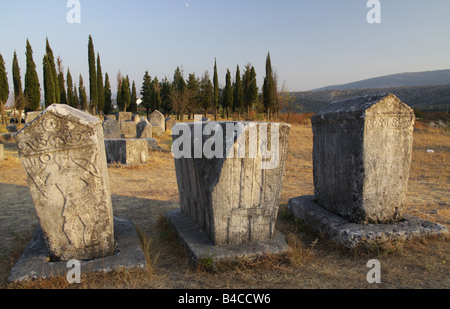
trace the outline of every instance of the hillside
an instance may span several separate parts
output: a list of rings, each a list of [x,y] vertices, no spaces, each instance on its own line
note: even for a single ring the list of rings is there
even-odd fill
[[[327,105],[335,101],[352,97],[385,92],[394,94],[405,103],[412,107],[426,110],[443,111],[447,111],[450,106],[450,83],[446,85],[400,87],[393,87],[366,89],[338,90],[325,90],[317,91],[297,92],[291,93],[295,100],[296,112],[317,112]]]
[[[430,86],[435,85],[445,85],[450,84],[450,69],[445,70],[441,70],[421,72],[404,73],[382,76],[363,80],[341,85],[328,86],[313,90],[311,91],[334,90],[343,90],[366,89],[382,88],[405,87]]]

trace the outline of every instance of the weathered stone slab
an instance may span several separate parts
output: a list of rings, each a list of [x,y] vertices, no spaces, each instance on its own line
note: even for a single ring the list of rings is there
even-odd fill
[[[332,241],[349,249],[361,244],[370,244],[396,240],[407,240],[420,237],[425,237],[448,234],[448,230],[445,226],[441,225],[409,215],[404,215],[403,219],[397,222],[381,224],[365,224],[353,223],[323,208],[315,202],[315,198],[312,194],[311,196],[301,196],[289,200],[288,205],[288,212],[297,218],[301,219],[305,224],[319,233],[325,234]]]
[[[27,174],[27,178],[37,215],[47,243],[48,248],[53,260],[67,260],[74,259],[83,260],[104,257],[114,253],[114,237],[112,208],[110,194],[102,125],[101,120],[86,113],[65,105],[54,104],[49,107],[33,121],[29,123],[19,132],[15,136],[20,157]]]
[[[158,111],[154,111],[150,116],[149,118],[149,122],[154,126],[160,127],[161,131],[164,135],[165,129],[166,131],[165,124],[165,117],[162,113]]]
[[[6,126],[7,131],[11,133],[19,132],[18,131],[17,126],[15,125],[9,125],[11,126]]]
[[[121,136],[121,129],[120,122],[117,120],[109,118],[108,118],[103,121],[102,127],[103,125],[104,138],[109,139],[120,138]]]
[[[130,112],[119,112],[117,116],[117,117],[116,121],[117,120],[121,122],[126,121],[132,121],[132,113]]]
[[[242,244],[232,245],[215,246],[208,237],[193,220],[187,217],[179,210],[166,211],[166,220],[174,229],[178,237],[187,250],[194,265],[197,265],[203,258],[214,263],[226,261],[228,262],[245,258],[254,258],[268,254],[280,254],[288,251],[289,247],[285,240],[285,236],[280,232],[276,230],[274,234],[270,239],[254,242],[247,242]]]
[[[152,126],[149,121],[144,118],[144,120],[141,120],[137,125],[137,138],[152,138]]]
[[[178,122],[174,119],[170,117],[169,117],[165,119],[165,126],[167,131],[171,131],[173,126]]]
[[[148,156],[148,144],[147,140],[143,139],[105,139],[106,159],[107,163],[118,163],[127,165],[142,164],[147,162]]]
[[[138,114],[134,114],[132,117],[132,121],[136,122],[134,123],[139,123],[141,118]]]
[[[81,274],[92,272],[109,272],[122,269],[130,270],[133,269],[144,269],[146,265],[146,259],[141,247],[139,237],[132,222],[119,218],[114,218],[114,236],[116,247],[114,254],[106,257],[90,260],[80,261],[80,268]],[[39,226],[34,233],[30,242],[11,271],[8,278],[8,283],[21,282],[36,279],[46,279],[57,276],[67,276],[69,269],[66,261],[58,262],[52,262],[43,235],[42,230]]]
[[[39,116],[41,112],[39,111],[35,111],[37,112],[27,112],[26,115],[25,119],[25,123],[28,123],[32,121],[38,116]]]
[[[180,197],[181,212],[198,224],[215,246],[239,244],[249,242],[255,242],[271,239],[274,235],[286,158],[287,154],[290,126],[286,124],[272,124],[252,122],[217,122],[205,123],[197,122],[195,123],[184,123],[175,125],[172,130],[174,147],[180,147],[179,139],[190,142],[182,145],[188,156],[179,157],[175,154],[175,166]],[[201,151],[211,145],[211,136],[217,136],[221,139],[214,145],[218,150],[214,156]],[[271,153],[263,159],[261,151],[264,147],[268,150],[267,144],[271,145]],[[275,165],[269,167],[263,168],[269,161]],[[201,135],[211,128],[209,134]],[[196,136],[196,131],[200,131],[200,136]],[[239,127],[243,130],[233,130]]]
[[[132,121],[121,121],[120,124],[120,137],[123,138],[135,139],[137,136],[137,126],[136,122]]]
[[[164,135],[164,131],[162,130],[160,126],[154,125],[152,125],[152,135],[155,137],[159,138],[163,136]]]
[[[393,95],[382,95],[358,97],[340,101],[333,103],[312,117],[314,140],[313,154],[314,192],[319,204],[326,209],[356,223],[383,223],[400,220],[402,216],[402,205],[408,182],[412,151],[414,116],[413,110]]]

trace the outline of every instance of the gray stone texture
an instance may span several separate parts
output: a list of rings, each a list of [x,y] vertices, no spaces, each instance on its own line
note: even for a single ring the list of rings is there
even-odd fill
[[[214,245],[234,245],[252,241],[256,242],[271,239],[275,232],[275,224],[278,212],[278,204],[281,191],[287,153],[290,126],[286,124],[279,124],[279,147],[277,167],[273,169],[262,169],[261,164],[263,160],[258,150],[258,156],[251,158],[249,154],[249,134],[245,129],[241,135],[246,143],[246,152],[243,158],[235,154],[233,159],[229,157],[224,144],[223,158],[194,158],[194,149],[202,146],[196,144],[193,131],[195,126],[205,127],[207,123],[176,124],[190,127],[192,134],[191,150],[192,158],[186,158],[174,159],[182,213],[197,223]],[[227,138],[236,143],[238,135],[226,136],[226,122],[214,122],[222,127],[225,142]],[[253,127],[257,130],[257,136],[261,137],[259,130],[261,124],[254,122],[241,122],[246,129]],[[211,136],[203,136],[201,142],[203,146]],[[173,134],[174,141],[179,137]]]
[[[146,265],[146,259],[141,247],[139,237],[132,222],[119,218],[114,218],[114,235],[116,247],[114,254],[102,258],[80,261],[80,268],[81,274],[92,272],[109,272],[124,269],[128,270],[135,269],[143,269]],[[8,278],[8,283],[21,282],[40,278],[45,279],[56,276],[66,276],[70,268],[67,267],[67,261],[52,262],[43,236],[42,230],[39,226],[34,233],[31,240],[12,269]]]
[[[34,120],[41,112],[39,111],[35,112],[27,112],[26,115],[25,119],[25,123],[28,123]]]
[[[314,192],[320,206],[355,223],[385,223],[402,219],[402,205],[408,182],[412,151],[414,116],[413,110],[392,94],[379,95],[359,97],[339,101],[331,104],[312,117],[312,122],[314,137],[313,158]]]
[[[148,156],[148,143],[146,139],[105,139],[104,141],[106,152],[106,159],[107,163],[118,163],[126,165],[142,164],[147,162]]]
[[[133,121],[121,121],[120,124],[120,137],[122,138],[126,138],[133,139],[137,137],[137,123]]]
[[[178,122],[174,119],[170,117],[169,117],[165,119],[165,126],[167,131],[171,131],[173,126]]]
[[[32,122],[27,124],[22,130],[15,135],[20,157],[26,172],[29,186],[37,215],[52,259],[57,260],[64,260],[75,259],[82,260],[98,258],[114,254],[114,241],[113,218],[105,151],[102,124],[101,120],[86,113],[65,105],[54,104],[49,107]]]
[[[109,118],[106,118],[103,122],[102,126],[103,126],[104,137],[105,139],[109,139],[120,138],[121,136],[121,129],[120,122],[117,120]]]
[[[15,125],[9,125],[11,126],[6,126],[7,131],[11,133],[15,133],[18,132],[17,126]]]
[[[152,138],[152,126],[149,121],[144,118],[144,120],[141,120],[137,125],[137,138]]]
[[[132,121],[132,113],[130,112],[119,112],[117,116],[117,119],[115,119],[121,122],[124,121]]]
[[[288,212],[301,220],[318,233],[325,234],[334,242],[341,245],[345,248],[349,249],[361,244],[372,244],[395,240],[407,240],[419,237],[425,237],[448,234],[448,230],[445,226],[441,225],[409,215],[405,215],[400,221],[382,224],[365,224],[353,223],[319,206],[315,201],[315,197],[311,195],[294,198],[289,200],[288,205]]]
[[[150,115],[149,120],[152,126],[156,126],[160,128],[163,135],[166,129],[165,126],[165,116],[160,112],[156,110]]]

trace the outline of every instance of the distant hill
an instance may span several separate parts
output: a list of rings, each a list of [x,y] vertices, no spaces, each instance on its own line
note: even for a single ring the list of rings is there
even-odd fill
[[[402,87],[379,88],[371,89],[332,90],[313,91],[301,92],[295,92],[291,93],[294,99],[294,103],[297,112],[305,112],[314,113],[319,111],[327,105],[335,101],[352,97],[372,94],[385,93],[391,93],[395,95],[401,100],[413,108],[417,108],[425,110],[444,111],[450,111],[450,82],[448,85],[426,86]]]
[[[427,86],[436,85],[446,85],[450,84],[450,68],[445,70],[441,70],[421,72],[403,73],[384,76],[363,80],[341,85],[328,86],[312,90],[310,91],[335,90],[344,90],[367,89],[382,88],[405,87]]]

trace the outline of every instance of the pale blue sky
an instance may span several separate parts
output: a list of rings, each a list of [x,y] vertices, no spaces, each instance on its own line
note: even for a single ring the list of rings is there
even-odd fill
[[[55,56],[61,55],[65,69],[69,67],[76,83],[81,72],[88,87],[88,71],[87,48],[89,34],[93,36],[95,51],[100,53],[103,72],[109,74],[114,89],[116,75],[119,70],[136,82],[139,92],[145,70],[161,80],[165,75],[171,80],[176,66],[183,66],[185,77],[193,72],[200,77],[206,69],[212,77],[214,61],[217,57],[219,81],[223,86],[227,68],[234,74],[238,63],[242,69],[248,62],[255,66],[260,87],[264,76],[266,54],[270,51],[274,70],[278,73],[280,81],[291,91],[301,91],[394,73],[450,69],[450,0],[381,0],[381,24],[369,24],[365,18],[370,9],[366,7],[367,0],[150,0],[81,0],[81,24],[69,24],[65,18],[70,9],[66,7],[67,0],[0,0],[0,52],[5,59],[12,92],[11,68],[14,49],[18,55],[23,80],[25,73],[25,45],[27,37],[32,45],[42,89],[42,60],[45,50],[45,38],[48,37]]]

